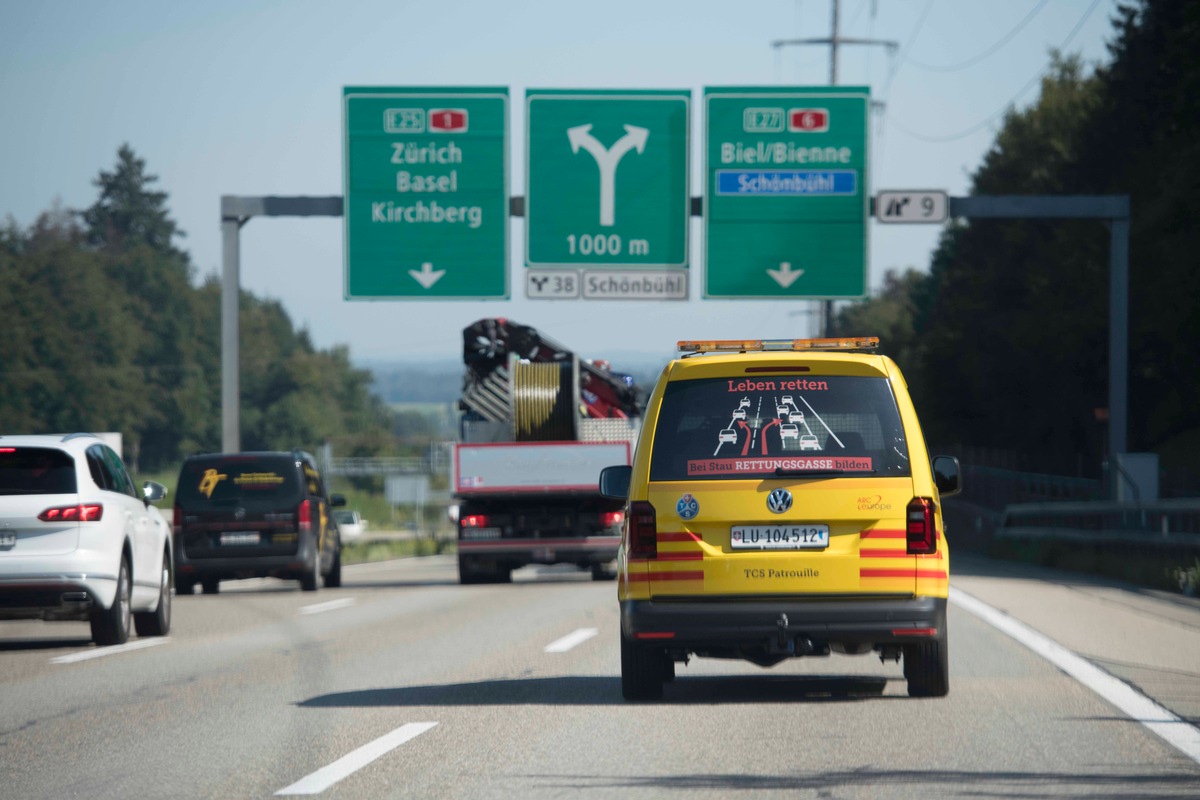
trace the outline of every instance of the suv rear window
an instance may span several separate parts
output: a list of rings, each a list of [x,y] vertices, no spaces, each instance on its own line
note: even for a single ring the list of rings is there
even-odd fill
[[[74,494],[77,490],[74,459],[70,454],[54,448],[0,447],[0,495],[47,494]]]
[[[803,377],[765,374],[746,377],[676,381],[666,386],[655,431],[650,473],[651,481],[681,481],[767,478],[780,474],[831,473],[847,476],[909,476],[907,447],[895,399],[886,378],[847,376]]]
[[[219,507],[237,505],[252,508],[258,505],[277,507],[299,502],[303,495],[297,476],[298,471],[293,460],[282,458],[235,457],[223,459],[203,459],[186,461],[181,471],[177,492],[179,504],[187,508]]]

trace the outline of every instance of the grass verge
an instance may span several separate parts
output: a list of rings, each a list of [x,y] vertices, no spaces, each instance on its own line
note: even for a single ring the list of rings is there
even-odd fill
[[[454,551],[454,543],[448,540],[427,538],[369,540],[345,544],[342,553],[343,564],[347,565],[383,561],[411,557],[435,555]]]

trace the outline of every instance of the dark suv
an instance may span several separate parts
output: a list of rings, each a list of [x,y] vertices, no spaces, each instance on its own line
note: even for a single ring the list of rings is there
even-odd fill
[[[191,594],[199,582],[205,594],[217,594],[220,580],[269,576],[298,579],[304,591],[316,591],[320,576],[328,588],[341,586],[341,544],[338,528],[330,508],[346,505],[342,495],[329,496],[313,456],[299,450],[290,452],[256,452],[190,455],[183,463],[178,483],[174,512],[176,590],[180,594]]]

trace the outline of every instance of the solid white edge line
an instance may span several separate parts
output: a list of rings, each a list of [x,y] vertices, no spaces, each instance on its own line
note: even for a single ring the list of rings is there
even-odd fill
[[[171,640],[167,637],[141,639],[121,645],[109,646],[53,658],[49,661],[53,664],[67,664],[119,654],[165,644]]]
[[[419,723],[409,723],[357,749],[289,786],[276,792],[275,796],[318,794],[404,743],[435,727],[438,722],[423,722]]]
[[[544,648],[544,652],[549,653],[560,653],[567,652],[583,642],[597,635],[599,630],[593,628],[581,628],[551,643]]]
[[[950,601],[1002,631],[1050,662],[1196,762],[1200,764],[1200,730],[1114,676],[1001,611],[953,587],[950,590]]]
[[[355,605],[356,599],[352,597],[339,599],[302,607],[299,609],[299,613],[307,615],[321,613],[348,607]]]

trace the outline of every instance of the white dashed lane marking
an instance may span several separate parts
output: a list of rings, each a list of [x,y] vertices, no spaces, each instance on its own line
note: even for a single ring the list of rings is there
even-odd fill
[[[403,744],[436,726],[437,722],[421,722],[407,724],[355,750],[343,757],[303,778],[295,783],[276,792],[275,796],[302,795],[311,795],[320,793]]]
[[[321,613],[340,609],[352,606],[357,602],[354,598],[344,598],[340,599],[307,606],[300,608],[300,613],[305,615]]]
[[[171,640],[166,637],[141,639],[122,645],[103,647],[54,658],[49,661],[53,664],[66,664],[120,654],[164,644]]]
[[[544,647],[544,652],[549,653],[560,653],[567,652],[583,642],[597,635],[599,630],[593,628],[580,628]]]

